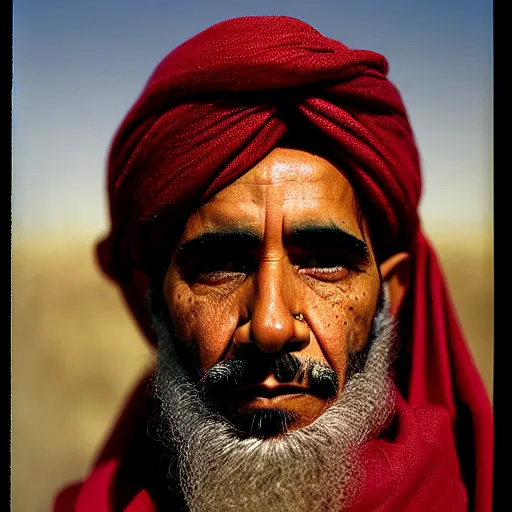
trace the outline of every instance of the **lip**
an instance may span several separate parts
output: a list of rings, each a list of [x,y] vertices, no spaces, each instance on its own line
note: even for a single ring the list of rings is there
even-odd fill
[[[236,398],[246,400],[261,398],[271,399],[288,395],[296,395],[305,394],[312,395],[310,388],[302,386],[292,385],[267,386],[261,385],[254,386],[246,386],[229,389],[229,393],[234,395]]]

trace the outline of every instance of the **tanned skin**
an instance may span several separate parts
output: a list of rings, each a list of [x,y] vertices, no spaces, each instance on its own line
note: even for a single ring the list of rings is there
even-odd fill
[[[359,208],[354,190],[343,173],[322,157],[294,149],[276,148],[256,166],[191,214],[174,252],[162,286],[177,338],[192,348],[199,377],[216,363],[246,354],[276,354],[287,352],[325,362],[338,376],[338,396],[343,390],[349,353],[362,350],[368,338],[378,302],[382,278],[392,282],[393,311],[397,310],[405,289],[391,280],[408,256],[404,253],[396,254],[379,265],[370,240],[369,228]],[[271,371],[248,388],[231,390],[238,398],[237,407],[244,411],[279,409],[293,414],[292,429],[307,425],[317,419],[336,397],[325,398],[312,393],[306,383],[283,384]]]

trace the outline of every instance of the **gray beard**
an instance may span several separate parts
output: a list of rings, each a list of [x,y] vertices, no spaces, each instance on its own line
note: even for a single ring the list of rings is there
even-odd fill
[[[378,436],[394,414],[395,400],[390,370],[394,349],[394,322],[389,310],[389,294],[384,286],[380,303],[364,353],[350,357],[343,392],[313,423],[280,436],[266,439],[242,437],[224,416],[209,409],[187,373],[176,352],[168,322],[154,313],[154,323],[158,338],[158,355],[153,392],[157,410],[154,419],[157,439],[172,458],[164,476],[170,484],[175,478],[190,512],[243,510],[249,512],[340,511],[354,501],[365,477],[364,470],[357,457],[358,448],[366,441]]]

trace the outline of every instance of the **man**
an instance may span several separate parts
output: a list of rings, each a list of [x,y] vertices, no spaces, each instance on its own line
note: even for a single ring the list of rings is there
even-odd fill
[[[137,321],[158,353],[157,367],[135,391],[87,479],[60,492],[54,510],[194,510],[301,511],[330,510],[428,511],[491,510],[493,425],[491,407],[460,330],[435,253],[422,232],[417,210],[422,186],[419,159],[411,128],[398,91],[387,79],[387,60],[374,52],[352,49],[325,37],[301,20],[279,17],[240,17],[216,24],[182,44],[162,60],[116,134],[109,158],[110,233],[98,246],[99,261],[105,273],[118,283]]]

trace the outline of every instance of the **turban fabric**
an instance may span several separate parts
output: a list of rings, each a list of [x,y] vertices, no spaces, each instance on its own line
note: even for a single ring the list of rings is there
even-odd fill
[[[420,160],[409,120],[399,92],[388,79],[388,63],[382,55],[371,51],[353,49],[326,37],[301,20],[283,16],[251,17],[230,19],[210,27],[177,47],[160,62],[114,137],[108,161],[108,191],[112,229],[98,245],[98,260],[105,273],[118,283],[140,327],[151,342],[156,342],[146,310],[147,268],[152,265],[151,258],[189,212],[241,176],[276,147],[288,140],[313,138],[322,141],[335,162],[339,162],[364,201],[371,228],[384,254],[404,250],[412,254],[412,283],[400,316],[400,396],[397,406],[404,438],[391,444],[378,439],[364,448],[370,469],[362,510],[457,510],[455,503],[466,503],[477,512],[491,511],[493,424],[491,405],[463,336],[434,249],[422,231],[418,210],[421,193]],[[115,436],[122,436],[117,428],[90,478],[83,485],[70,488],[56,503],[86,503],[86,489],[101,488],[100,494],[108,495],[106,484],[116,468]],[[445,508],[430,502],[448,482],[442,469],[435,467],[442,458],[462,478],[467,496],[455,489],[443,502]],[[424,472],[424,483],[413,482],[408,463]],[[137,503],[151,502],[141,489],[132,502],[133,510],[139,510]],[[421,489],[415,498],[404,498],[410,488]],[[126,409],[134,408],[135,397]],[[95,510],[111,510],[106,505]]]

